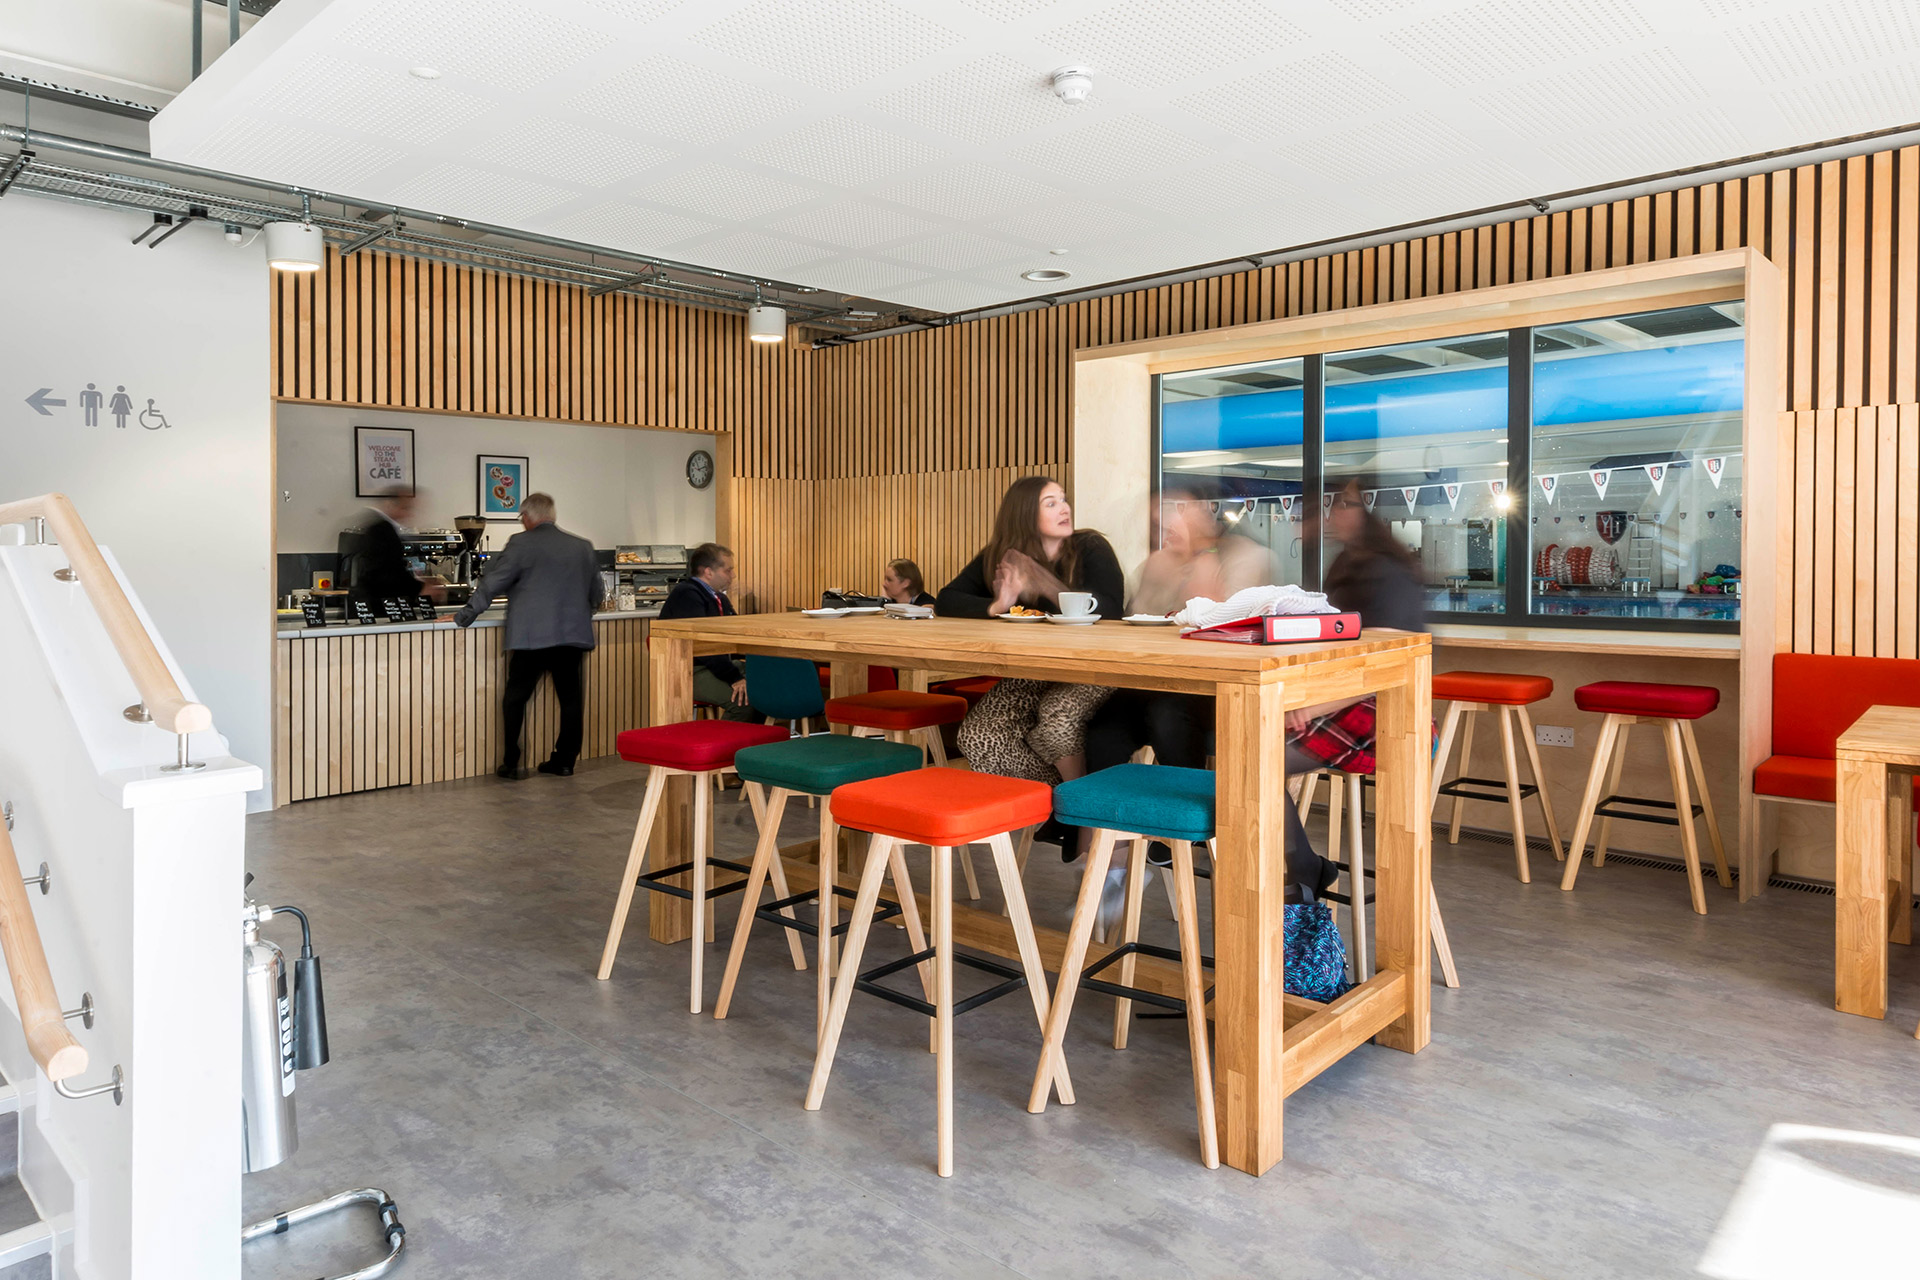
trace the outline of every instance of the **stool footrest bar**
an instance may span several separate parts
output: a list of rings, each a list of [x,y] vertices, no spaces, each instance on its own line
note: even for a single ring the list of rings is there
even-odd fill
[[[1458,798],[1499,803],[1509,802],[1505,780],[1462,776],[1439,786],[1438,795]],[[1538,794],[1538,785],[1531,783],[1522,782],[1517,784],[1517,791],[1523,800]],[[1498,792],[1489,790],[1474,790],[1469,788],[1498,788]]]
[[[808,936],[818,937],[818,924],[781,914],[785,909],[816,902],[817,892],[809,891],[764,903],[756,912],[756,919],[771,924],[790,929]],[[889,920],[904,914],[900,903],[881,898],[876,903],[872,918],[876,922]],[[832,937],[843,937],[851,927],[852,919],[846,919],[831,929]],[[836,885],[835,896],[850,899],[857,899],[857,891]]]
[[[864,971],[856,977],[855,988],[930,1017],[938,1014],[935,1005],[923,999],[881,986],[878,980],[935,958],[935,949],[929,948]],[[956,1016],[1027,987],[1027,982],[1023,971],[998,962],[956,951],[953,957],[954,963],[1006,978],[1004,982],[967,998],[953,1002],[952,1011]]]
[[[1186,1011],[1187,1003],[1183,998],[1169,996],[1156,991],[1099,980],[1094,976],[1132,953],[1177,962],[1182,958],[1177,949],[1139,942],[1121,945],[1083,969],[1079,984],[1082,988],[1179,1012]],[[1213,957],[1202,954],[1201,961],[1203,968],[1210,969],[1214,967]],[[1206,990],[1204,998],[1211,1001],[1214,989],[1211,985]]]
[[[1677,815],[1676,802],[1617,795],[1608,795],[1594,809],[1594,816],[1678,827],[1679,817],[1635,812],[1614,807],[1620,805],[1629,805],[1645,808],[1666,810]],[[1704,811],[1701,805],[1693,804],[1689,806],[1691,817],[1700,817]]]
[[[688,900],[692,900],[693,894],[690,888],[662,883],[667,878],[692,872],[693,863],[687,862],[640,875],[635,881],[638,887]],[[742,878],[722,885],[709,885],[705,896],[709,899],[744,890],[750,870],[749,866],[729,861],[710,858],[707,863],[710,870],[718,869],[736,872]]]

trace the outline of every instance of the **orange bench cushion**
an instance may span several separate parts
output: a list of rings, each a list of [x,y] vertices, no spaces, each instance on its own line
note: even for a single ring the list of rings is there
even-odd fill
[[[1526,705],[1549,698],[1553,691],[1553,680],[1544,676],[1474,671],[1459,671],[1437,674],[1432,677],[1432,695],[1435,700],[1473,702],[1506,705]]]
[[[841,826],[893,837],[913,843],[950,847],[982,841],[988,837],[1045,821],[1052,812],[1052,789],[1043,783],[955,769],[934,767],[841,786],[833,791],[830,803],[832,816]]]
[[[896,689],[835,698],[826,702],[825,711],[828,722],[893,731],[906,731],[959,722],[965,718],[970,704],[962,697],[905,691]]]
[[[1757,794],[1831,803],[1836,801],[1836,760],[1831,758],[1773,755],[1755,767],[1754,789]],[[1920,776],[1913,779],[1913,806],[1920,811]]]

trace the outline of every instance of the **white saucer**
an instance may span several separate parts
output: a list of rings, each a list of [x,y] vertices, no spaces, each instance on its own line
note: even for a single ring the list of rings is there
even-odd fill
[[[1098,614],[1068,616],[1059,614],[1046,615],[1046,620],[1052,623],[1064,625],[1086,625],[1098,622],[1100,618]]]
[[[883,609],[879,606],[857,606],[844,608],[842,612],[851,615],[868,615],[881,613]]]
[[[1041,621],[1049,615],[1019,615],[1008,613],[992,615],[995,619],[1017,623],[1028,623]]]
[[[1129,624],[1146,626],[1167,625],[1174,625],[1176,620],[1172,617],[1160,615],[1137,614],[1124,616],[1121,620]]]
[[[845,608],[818,608],[801,610],[803,615],[814,618],[835,618],[844,616],[853,611]]]

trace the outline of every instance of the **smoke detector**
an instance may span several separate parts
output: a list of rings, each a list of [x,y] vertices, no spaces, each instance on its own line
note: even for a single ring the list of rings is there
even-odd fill
[[[1051,85],[1056,96],[1068,106],[1077,106],[1086,102],[1093,85],[1091,70],[1081,66],[1070,66],[1055,70],[1050,77]]]

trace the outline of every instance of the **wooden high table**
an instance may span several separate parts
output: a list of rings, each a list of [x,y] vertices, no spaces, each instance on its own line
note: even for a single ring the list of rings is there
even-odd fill
[[[1920,707],[1873,706],[1838,738],[1836,750],[1836,1009],[1873,1018],[1885,1018],[1887,996],[1888,942],[1910,943],[1912,905],[1910,871],[1912,860],[1907,818],[1911,802],[1910,777],[1920,770]]]
[[[834,695],[864,691],[868,664],[899,668],[922,688],[928,670],[1212,695],[1216,702],[1216,847],[1213,885],[1217,1111],[1224,1160],[1244,1172],[1262,1174],[1281,1158],[1283,1098],[1368,1039],[1411,1053],[1430,1040],[1429,835],[1427,804],[1431,758],[1431,645],[1427,635],[1375,629],[1342,644],[1258,646],[1181,640],[1175,630],[1110,622],[1078,627],[942,618],[906,622],[878,616],[819,619],[783,614],[657,621],[651,635],[650,723],[672,723],[690,718],[692,659],[713,652],[777,655],[831,662]],[[1377,694],[1376,976],[1329,1005],[1284,995],[1284,715],[1289,709],[1367,694]],[[971,947],[1015,956],[1012,934],[1002,916],[954,905],[956,939]],[[689,902],[651,894],[651,936],[666,943],[684,940],[691,926]],[[662,806],[664,848],[685,849],[689,845],[690,789],[678,778]],[[1058,972],[1066,934],[1036,927],[1047,968]]]

